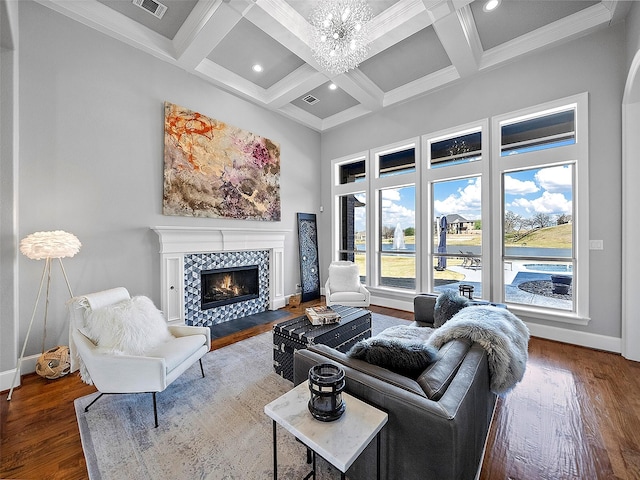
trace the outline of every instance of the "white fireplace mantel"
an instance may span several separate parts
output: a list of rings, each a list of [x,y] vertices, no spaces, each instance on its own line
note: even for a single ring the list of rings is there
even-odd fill
[[[161,260],[161,297],[162,309],[171,323],[184,323],[184,254],[196,253],[229,252],[252,250],[269,250],[269,309],[274,310],[284,307],[286,303],[284,292],[284,243],[286,234],[291,232],[286,230],[235,228],[203,227],[156,226],[151,228],[159,235]]]

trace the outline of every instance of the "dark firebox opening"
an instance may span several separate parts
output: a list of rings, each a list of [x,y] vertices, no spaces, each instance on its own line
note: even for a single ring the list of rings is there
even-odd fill
[[[246,266],[207,270],[201,271],[201,309],[204,310],[260,297],[259,296],[258,265]]]

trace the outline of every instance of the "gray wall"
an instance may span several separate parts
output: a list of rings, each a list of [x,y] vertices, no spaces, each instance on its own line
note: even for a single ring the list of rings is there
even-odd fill
[[[632,61],[636,54],[640,49],[640,2],[632,2],[630,10],[625,20],[627,28],[627,67],[630,67]]]
[[[1,2],[0,7],[0,148],[0,296],[0,319],[7,319],[2,324],[0,330],[0,366],[7,364],[15,364],[17,353],[15,338],[16,326],[14,310],[16,287],[16,251],[14,207],[15,192],[14,188],[15,162],[16,154],[14,143],[14,103],[17,87],[14,81],[17,71],[15,17],[17,6]]]
[[[322,204],[330,206],[330,175],[329,162],[333,159],[416,136],[583,92],[589,92],[590,152],[590,238],[604,240],[604,251],[591,251],[591,298],[597,299],[590,303],[591,323],[585,327],[575,327],[563,324],[554,325],[619,338],[621,334],[621,279],[621,117],[620,113],[622,93],[627,71],[626,64],[625,25],[620,24],[555,48],[529,55],[505,66],[484,72],[412,101],[385,110],[324,133],[322,137]],[[329,236],[324,236],[321,248],[321,271],[325,272],[332,253]],[[328,207],[320,218],[322,230],[330,231],[330,214]]]
[[[196,77],[32,2],[20,2],[20,112],[19,239],[35,231],[62,229],[74,233],[83,244],[80,254],[63,261],[75,295],[123,285],[134,295],[147,295],[160,305],[160,262],[158,236],[148,227],[160,225],[244,227],[290,230],[285,242],[285,294],[293,293],[299,281],[296,212],[316,213],[319,203],[320,134],[314,131],[222,91]],[[167,100],[279,142],[281,147],[281,180],[282,222],[261,222],[162,216],[163,155],[163,103]],[[44,262],[18,256],[19,278],[20,346],[24,340]],[[47,338],[47,345],[66,344],[67,326],[65,304],[68,294],[58,265],[54,264]],[[42,317],[38,314],[26,355],[39,353],[42,334]],[[14,358],[10,364],[0,364],[0,371],[13,368]],[[3,330],[12,318],[1,317]]]

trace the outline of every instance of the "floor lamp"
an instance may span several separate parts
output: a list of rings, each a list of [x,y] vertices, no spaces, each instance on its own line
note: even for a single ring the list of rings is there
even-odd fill
[[[62,261],[63,257],[72,257],[80,251],[81,243],[75,235],[62,231],[50,231],[46,232],[37,232],[29,235],[20,241],[20,252],[31,259],[45,261],[38,292],[28,329],[7,399],[10,401],[21,366],[43,288],[45,277],[47,278],[46,297],[44,316],[44,333],[42,347],[42,352],[44,353],[49,296],[51,277],[51,265],[53,259],[58,259],[70,296],[74,297]]]

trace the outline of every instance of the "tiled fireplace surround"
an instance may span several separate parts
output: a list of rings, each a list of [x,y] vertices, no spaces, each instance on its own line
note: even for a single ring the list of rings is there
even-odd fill
[[[151,227],[159,235],[161,262],[161,306],[170,323],[209,326],[252,314],[283,307],[286,303],[284,292],[284,241],[286,232],[274,230],[167,226],[168,227]],[[259,298],[202,311],[200,307],[200,270],[231,267],[258,264],[260,289]]]

